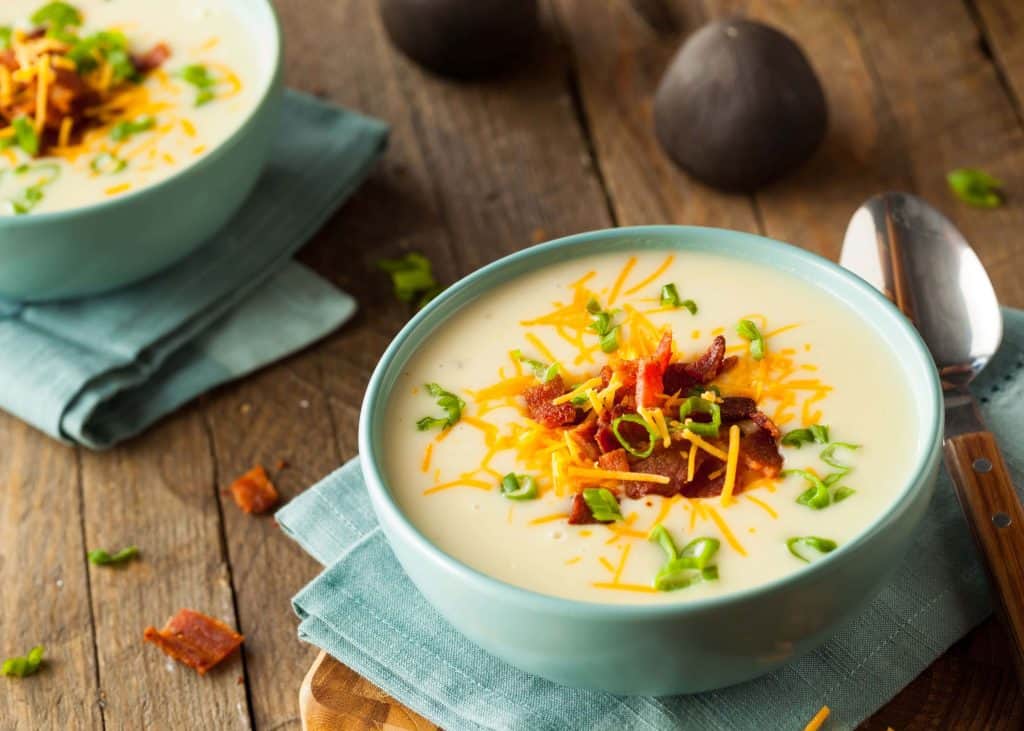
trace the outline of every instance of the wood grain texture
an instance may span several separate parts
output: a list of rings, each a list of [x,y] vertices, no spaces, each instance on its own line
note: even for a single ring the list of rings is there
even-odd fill
[[[997,68],[1001,73],[1005,83],[1012,93],[1019,113],[1024,106],[1024,4],[1016,0],[975,0],[970,6],[976,10],[982,36],[982,52],[992,54]]]
[[[944,444],[945,462],[953,481],[957,496],[982,555],[996,596],[1002,598],[997,603],[1019,671],[1024,672],[1024,512],[1009,473],[994,436],[986,431],[958,435],[948,438]]]
[[[242,729],[251,727],[244,686],[236,681],[243,672],[242,656],[236,655],[204,676],[165,656],[157,647],[143,643],[142,633],[147,624],[159,627],[180,608],[192,608],[237,627],[227,560],[222,543],[211,447],[198,409],[191,406],[129,444],[105,453],[81,453],[86,546],[116,550],[132,543],[140,548],[141,559],[116,568],[89,565],[105,729],[205,728]]]
[[[22,655],[38,643],[45,646],[45,661],[38,674],[24,679],[0,677],[0,731],[32,731],[49,728],[72,729],[98,729],[101,723],[88,580],[85,569],[78,470],[75,450],[55,442],[10,417],[0,414],[0,543],[0,659]]]
[[[304,725],[304,731],[368,731],[380,729],[387,731],[436,731],[438,727],[413,712],[402,707],[362,693],[359,684],[354,682],[356,677],[340,663],[321,651],[303,681],[299,693],[299,707]]]

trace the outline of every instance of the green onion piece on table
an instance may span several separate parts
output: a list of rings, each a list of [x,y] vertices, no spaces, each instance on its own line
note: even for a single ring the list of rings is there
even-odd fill
[[[740,336],[749,341],[750,345],[749,347],[751,356],[756,360],[760,360],[764,358],[766,353],[766,346],[764,338],[757,326],[750,320],[745,319],[739,321],[737,328],[737,332]]]
[[[1004,201],[1001,190],[1004,185],[1000,180],[982,170],[967,168],[955,169],[947,174],[947,181],[952,192],[962,201],[972,206],[986,208],[995,208],[1001,206]]]
[[[810,563],[819,559],[828,553],[836,549],[837,545],[835,541],[814,536],[805,536],[792,538],[787,540],[786,544],[790,552],[797,558],[805,562]]]
[[[679,418],[685,428],[694,434],[707,437],[717,437],[721,426],[721,410],[718,404],[704,399],[699,396],[690,396],[680,405]],[[708,414],[711,418],[711,422],[698,422],[693,420],[687,421],[687,417],[694,412]]]
[[[612,492],[605,488],[586,488],[582,491],[583,497],[594,519],[600,522],[610,522],[623,519],[618,502]]]
[[[44,646],[40,645],[31,649],[26,656],[10,658],[4,661],[0,669],[0,675],[19,677],[25,677],[33,674],[38,671],[42,661],[44,650]]]
[[[531,475],[509,473],[503,477],[500,486],[502,495],[508,499],[518,501],[522,501],[535,499],[539,493],[536,481]]]
[[[90,551],[87,554],[88,559],[92,564],[101,566],[108,565],[120,564],[135,558],[140,554],[136,546],[128,546],[113,554],[101,549]]]
[[[409,252],[399,259],[382,259],[377,262],[377,267],[391,275],[395,295],[401,302],[410,303],[418,299],[418,307],[421,308],[443,290],[433,275],[431,262],[422,254],[415,252]]]
[[[418,430],[424,431],[437,427],[447,429],[455,425],[461,419],[462,411],[466,406],[465,402],[454,394],[444,389],[435,383],[428,383],[425,387],[429,395],[435,398],[438,406],[447,413],[445,417],[423,417],[417,423]]]
[[[626,414],[613,420],[612,425],[612,432],[622,447],[628,452],[634,456],[641,458],[645,458],[651,455],[660,436],[657,431],[650,426],[643,418],[636,414]],[[637,424],[645,428],[649,436],[649,442],[645,450],[641,450],[633,446],[620,432],[620,425],[624,422]]]

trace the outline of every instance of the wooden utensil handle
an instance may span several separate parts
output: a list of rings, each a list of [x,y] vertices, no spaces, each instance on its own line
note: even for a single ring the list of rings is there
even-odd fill
[[[944,443],[945,459],[953,480],[956,493],[978,546],[981,550],[990,578],[994,585],[997,606],[1011,639],[1020,677],[1024,678],[1024,512],[995,439],[990,432],[973,432],[950,437]]]

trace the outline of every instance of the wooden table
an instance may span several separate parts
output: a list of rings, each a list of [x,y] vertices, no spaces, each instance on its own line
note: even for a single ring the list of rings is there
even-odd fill
[[[428,76],[389,47],[371,0],[278,0],[288,40],[288,82],[393,123],[391,148],[368,182],[302,254],[302,259],[359,299],[356,319],[318,346],[203,398],[122,447],[100,454],[60,445],[12,418],[0,416],[0,655],[20,654],[38,642],[47,646],[45,671],[24,681],[0,680],[0,729],[299,729],[298,688],[317,652],[297,641],[289,599],[319,568],[268,519],[245,516],[223,492],[232,479],[255,463],[290,463],[274,477],[286,499],[295,495],[356,453],[357,407],[377,358],[410,313],[394,300],[374,260],[414,249],[428,253],[445,283],[532,242],[611,225],[674,222],[756,231],[836,257],[848,216],[863,199],[883,189],[915,190],[946,211],[973,242],[1007,305],[1024,306],[1024,127],[1024,4],[1016,0],[819,0],[787,1],[551,0],[547,5],[549,39],[526,71],[492,83],[453,84]],[[652,135],[651,98],[658,78],[681,38],[703,21],[734,12],[748,14],[783,28],[802,43],[826,87],[831,117],[829,136],[816,158],[796,175],[753,196],[721,195],[686,178],[663,157]],[[956,645],[864,727],[1018,729],[1024,722],[1024,702],[1014,682],[1002,632],[990,621]],[[142,630],[186,606],[224,617],[246,634],[244,652],[220,671],[201,678],[141,642]],[[333,661],[323,667],[347,680],[350,728],[433,728]],[[957,166],[978,166],[1005,180],[1009,204],[994,211],[967,208],[948,193],[944,173]],[[86,549],[139,544],[144,559],[119,570],[96,568],[85,562]]]

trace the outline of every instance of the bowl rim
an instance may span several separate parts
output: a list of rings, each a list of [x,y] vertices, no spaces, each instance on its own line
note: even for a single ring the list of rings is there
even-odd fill
[[[358,433],[360,467],[379,522],[398,533],[401,540],[413,547],[417,554],[479,592],[538,611],[593,619],[652,618],[698,613],[764,596],[816,578],[855,552],[904,511],[929,482],[928,477],[938,463],[943,428],[942,393],[938,374],[928,349],[913,325],[887,298],[858,276],[816,253],[757,234],[704,226],[650,225],[593,230],[567,236],[523,249],[483,266],[450,286],[418,313],[400,330],[382,355],[370,379],[361,408]],[[909,341],[914,351],[901,360],[908,379],[920,370],[931,399],[915,406],[928,409],[921,422],[930,424],[917,460],[905,478],[900,494],[852,540],[806,567],[761,584],[736,591],[685,601],[651,603],[607,603],[567,598],[531,590],[488,575],[447,554],[422,534],[404,513],[388,491],[373,438],[373,415],[385,408],[387,400],[382,383],[406,340],[449,302],[501,270],[533,258],[544,259],[549,252],[618,238],[671,237],[684,240],[689,233],[720,239],[731,239],[772,250],[804,267],[811,266],[831,272],[852,293],[872,300]],[[431,329],[436,328],[462,308],[441,315]],[[699,244],[693,250],[713,253],[714,249]],[[515,276],[540,268],[527,266]],[[758,263],[784,272],[782,266]]]
[[[267,107],[272,104],[283,75],[283,55],[284,41],[283,30],[279,15],[271,0],[257,0],[268,14],[272,27],[273,49],[259,48],[261,53],[271,50],[274,56],[270,73],[266,74],[260,97],[239,126],[225,139],[199,160],[184,166],[167,177],[151,185],[145,185],[114,198],[76,207],[22,216],[0,216],[0,229],[13,229],[38,225],[45,223],[57,223],[83,215],[103,214],[117,207],[126,205],[149,195],[159,195],[162,190],[178,182],[182,177],[200,172],[214,163],[239,141],[265,112]]]

